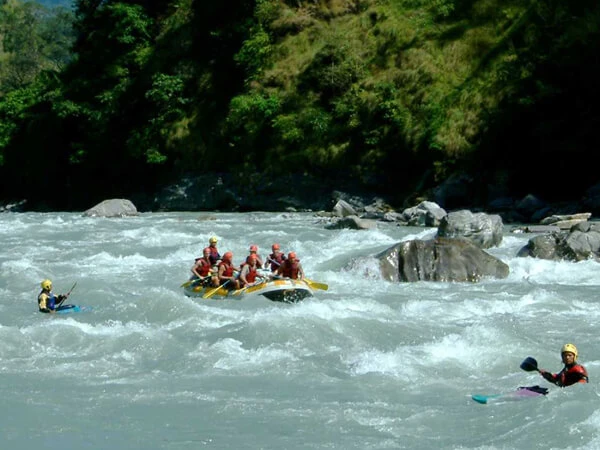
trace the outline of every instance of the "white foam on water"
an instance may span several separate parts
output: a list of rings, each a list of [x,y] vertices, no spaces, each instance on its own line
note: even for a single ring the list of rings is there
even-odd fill
[[[86,438],[114,449],[136,448],[140,441],[191,448],[203,438],[222,448],[243,448],[251,439],[256,448],[324,448],[424,448],[520,448],[593,448],[598,438],[595,378],[600,366],[600,346],[594,338],[600,313],[596,287],[600,284],[597,262],[556,262],[514,256],[529,237],[508,234],[500,247],[488,250],[510,266],[509,278],[471,283],[398,283],[382,280],[375,255],[404,240],[433,238],[434,230],[379,224],[375,230],[324,230],[325,222],[309,213],[280,214],[162,213],[114,220],[82,217],[77,213],[0,215],[0,260],[0,372],[7,381],[0,393],[15,445],[41,444],[35,418],[69,416],[74,428],[97,431]],[[248,245],[257,244],[264,259],[274,241],[298,253],[308,277],[330,287],[297,304],[274,303],[262,298],[231,300],[185,298],[181,284],[188,279],[191,265],[212,234],[218,236],[220,253],[232,250],[238,263],[248,254]],[[504,392],[519,386],[546,383],[539,375],[518,369],[525,356],[534,356],[547,370],[560,371],[559,348],[566,342],[576,343],[593,382],[585,390],[553,389],[547,399],[529,404],[477,405],[469,394]],[[93,308],[89,312],[53,317],[35,312],[40,280],[50,276],[58,293],[79,282],[68,302]],[[50,448],[83,448],[76,433],[49,434]]]

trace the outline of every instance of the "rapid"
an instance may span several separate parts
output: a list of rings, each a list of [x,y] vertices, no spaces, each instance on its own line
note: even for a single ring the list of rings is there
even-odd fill
[[[573,263],[515,257],[531,235],[513,233],[506,225],[502,246],[487,250],[510,266],[509,278],[475,283],[392,283],[382,279],[373,255],[403,240],[433,238],[436,229],[407,227],[381,222],[372,231],[326,230],[323,220],[310,213],[253,213],[169,212],[117,219],[83,217],[81,213],[0,213],[0,440],[5,448],[30,449],[443,449],[600,449],[600,343],[598,339],[600,264],[592,261]],[[187,298],[179,286],[189,278],[191,266],[213,234],[219,238],[219,252],[233,251],[235,263],[241,263],[254,243],[263,259],[276,241],[284,252],[295,250],[309,278],[330,287],[299,303],[287,304],[263,300],[208,300]],[[591,383],[561,389],[546,382],[536,373],[518,369],[526,356],[535,356],[541,368],[556,372],[562,368],[559,351],[567,341],[576,344]],[[91,308],[87,311],[65,315],[40,314],[36,309],[41,280],[52,279],[55,293],[64,293],[78,282],[68,302]],[[534,384],[550,388],[550,394],[542,398],[482,405],[471,400],[471,393],[495,394]]]

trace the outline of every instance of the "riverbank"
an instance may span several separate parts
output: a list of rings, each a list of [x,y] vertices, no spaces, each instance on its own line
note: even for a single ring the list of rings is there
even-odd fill
[[[257,173],[251,176],[237,177],[230,174],[212,173],[198,176],[185,176],[174,182],[159,186],[153,191],[123,193],[120,197],[130,199],[140,212],[196,211],[245,212],[258,211],[276,212],[289,211],[330,211],[341,200],[345,201],[359,213],[381,214],[405,209],[416,205],[424,200],[431,200],[447,211],[462,209],[487,212],[500,215],[505,223],[537,223],[544,218],[553,215],[565,215],[587,212],[592,214],[592,218],[600,216],[600,183],[579,194],[571,194],[571,198],[549,200],[538,194],[512,192],[501,186],[482,186],[481,182],[467,176],[453,176],[434,188],[410,194],[385,186],[373,186],[372,190],[359,183],[351,183],[346,180],[324,179],[305,174],[286,175],[275,179]],[[0,202],[0,212],[59,211],[64,209],[48,202],[32,201],[28,199]],[[90,198],[88,203],[82,200],[73,201],[70,211],[83,211],[114,194],[105,197]]]

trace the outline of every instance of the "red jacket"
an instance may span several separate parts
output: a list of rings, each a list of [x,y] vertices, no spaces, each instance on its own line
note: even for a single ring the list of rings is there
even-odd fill
[[[200,259],[196,260],[196,265],[200,264],[200,266],[199,270],[197,270],[200,275],[200,276],[204,277],[209,275],[210,270],[212,266],[209,260],[203,259],[205,258],[198,258]]]
[[[560,387],[566,387],[578,383],[588,383],[588,375],[586,369],[580,364],[575,363],[569,366],[565,366],[559,373],[555,374],[545,373],[544,378]]]
[[[294,261],[293,263],[289,261],[291,260],[287,259],[281,264],[280,268],[282,276],[293,279],[298,279],[299,271],[299,260]]]

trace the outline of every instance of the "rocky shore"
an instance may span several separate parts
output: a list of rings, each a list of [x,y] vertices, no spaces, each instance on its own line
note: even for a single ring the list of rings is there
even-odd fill
[[[329,179],[325,180],[305,174],[287,175],[276,179],[266,178],[260,174],[248,177],[237,177],[230,174],[212,174],[183,177],[175,183],[157,187],[155,192],[125,194],[121,197],[131,200],[140,212],[179,211],[212,211],[235,212],[264,211],[332,211],[340,200],[349,205],[357,216],[368,219],[397,221],[406,208],[415,207],[423,201],[430,201],[446,211],[465,209],[499,215],[505,223],[539,224],[545,218],[555,215],[571,215],[583,212],[590,213],[592,217],[600,217],[600,183],[568,201],[552,202],[533,194],[518,196],[507,193],[505,189],[490,187],[484,196],[487,200],[481,201],[481,192],[475,192],[476,188],[469,177],[453,176],[435,188],[413,199],[400,198],[394,195],[375,195],[343,182]],[[0,212],[7,211],[19,212],[36,210],[25,198],[14,202],[0,203]]]

